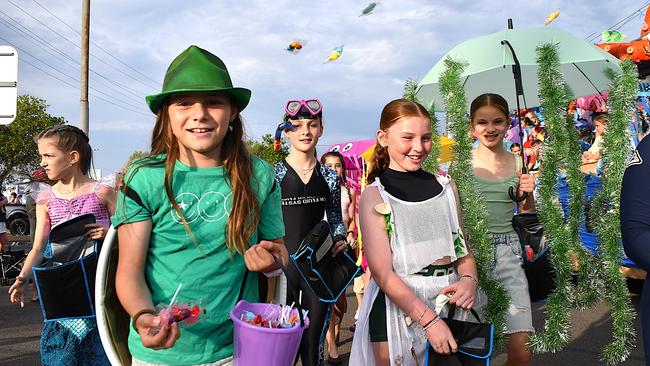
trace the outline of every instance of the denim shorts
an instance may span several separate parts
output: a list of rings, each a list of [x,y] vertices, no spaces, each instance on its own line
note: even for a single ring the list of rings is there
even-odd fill
[[[498,234],[491,233],[495,244],[495,258],[492,267],[495,278],[501,282],[511,298],[511,302],[506,315],[507,334],[522,332],[529,332],[534,333],[534,328],[532,324],[532,315],[530,298],[527,279],[522,266],[523,265],[522,250],[519,238],[515,232]]]

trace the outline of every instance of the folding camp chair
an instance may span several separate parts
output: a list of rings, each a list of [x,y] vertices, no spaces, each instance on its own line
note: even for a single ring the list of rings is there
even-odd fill
[[[15,277],[19,275],[26,257],[25,251],[21,249],[22,250],[11,248],[17,246],[20,242],[13,242],[8,245],[6,250],[0,254],[0,281],[2,286],[11,284]]]

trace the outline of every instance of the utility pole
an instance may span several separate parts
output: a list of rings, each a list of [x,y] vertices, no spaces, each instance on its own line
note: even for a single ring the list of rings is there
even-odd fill
[[[89,40],[90,18],[90,0],[82,0],[82,12],[81,47],[81,59],[80,102],[80,127],[88,136],[89,132],[89,114],[88,91],[89,65]]]

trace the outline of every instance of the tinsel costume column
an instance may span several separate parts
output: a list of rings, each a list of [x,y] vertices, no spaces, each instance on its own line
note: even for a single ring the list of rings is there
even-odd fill
[[[605,296],[611,307],[613,334],[613,341],[602,349],[601,360],[608,365],[615,365],[626,360],[630,354],[630,350],[635,344],[636,334],[632,323],[636,315],[632,308],[625,279],[619,269],[623,253],[620,226],[620,195],[623,176],[630,150],[630,137],[627,128],[630,116],[634,106],[634,99],[638,85],[636,65],[628,60],[621,63],[623,73],[617,76],[609,95],[610,112],[607,124],[607,129],[603,136],[604,141],[603,156],[603,174],[602,178],[603,187],[594,201],[593,207],[596,219],[594,223],[596,232],[601,239],[600,249],[605,287]]]
[[[596,230],[601,239],[600,258],[588,255],[579,240],[579,219],[584,200],[584,183],[578,171],[579,150],[577,148],[577,133],[571,123],[566,123],[561,113],[570,100],[560,70],[557,47],[549,44],[537,47],[539,88],[549,137],[543,148],[543,157],[540,177],[540,214],[555,269],[556,290],[551,295],[546,306],[545,329],[531,338],[531,347],[536,352],[560,352],[570,340],[570,308],[574,306],[582,309],[594,305],[604,294],[611,306],[614,341],[602,350],[601,359],[606,365],[616,365],[628,358],[635,336],[632,324],[635,315],[630,305],[629,294],[619,269],[622,256],[621,238],[620,239],[619,198],[622,178],[628,151],[623,147],[627,145],[627,116],[631,110],[637,84],[634,66],[631,63],[622,63],[623,73],[615,78],[610,97],[611,113],[603,151],[604,170],[602,190],[593,202],[593,214],[590,216],[599,218],[595,222]],[[567,170],[567,179],[572,198],[569,203],[569,214],[565,220],[557,196],[557,176],[561,167],[562,157],[567,157],[563,165]],[[573,253],[576,254],[579,261],[578,284],[577,289],[571,283]],[[567,115],[566,122],[572,122]]]
[[[572,276],[572,249],[576,249],[577,231],[568,225],[579,226],[575,216],[579,213],[579,206],[570,203],[569,206],[572,210],[566,222],[559,200],[557,189],[557,178],[560,172],[560,161],[569,154],[567,141],[569,136],[565,118],[562,113],[569,101],[562,74],[560,72],[559,56],[554,46],[546,44],[537,48],[538,77],[541,105],[544,111],[544,118],[547,138],[543,147],[539,191],[541,199],[538,203],[540,219],[543,225],[547,244],[550,248],[551,261],[554,268],[556,289],[550,294],[546,307],[546,318],[544,330],[533,336],[530,342],[532,350],[537,353],[546,352],[557,352],[565,348],[570,339],[571,313],[573,293]],[[581,179],[572,172],[569,184],[575,188],[577,184],[572,179]],[[576,202],[575,195],[570,200]]]
[[[509,295],[502,285],[492,274],[491,264],[494,257],[494,243],[488,231],[487,221],[488,215],[485,200],[477,189],[472,167],[472,143],[469,132],[470,125],[466,112],[467,103],[464,90],[460,81],[460,76],[464,69],[464,65],[455,60],[445,59],[446,69],[440,77],[440,88],[446,108],[449,128],[456,142],[453,147],[454,159],[450,167],[450,175],[455,182],[459,192],[466,235],[473,254],[476,259],[480,286],[487,295],[487,303],[483,308],[484,317],[486,321],[494,324],[496,348],[501,348],[504,344],[505,314],[510,302]]]

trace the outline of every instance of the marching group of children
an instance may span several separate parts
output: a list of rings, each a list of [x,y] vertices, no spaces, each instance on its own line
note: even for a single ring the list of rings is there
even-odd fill
[[[309,313],[310,326],[304,333],[297,358],[305,365],[323,364],[326,338],[330,363],[341,363],[336,346],[337,330],[346,307],[344,295],[335,307],[321,301],[303,283],[289,257],[316,223],[327,217],[334,242],[332,256],[351,249],[359,231],[363,233],[364,254],[371,277],[366,284],[359,310],[350,359],[350,365],[423,365],[427,340],[436,352],[446,354],[458,351],[458,344],[434,308],[436,295],[447,294],[450,302],[463,309],[479,308],[478,277],[470,239],[464,235],[458,192],[451,178],[425,172],[421,167],[432,149],[432,134],[427,111],[416,102],[400,99],[389,102],[381,113],[371,171],[358,205],[358,221],[354,218],[357,193],[345,183],[344,163],[340,154],[328,153],[318,162],[315,149],[324,129],[323,106],[317,99],[289,101],[285,107],[286,135],[291,147],[289,155],[273,167],[247,151],[241,114],[250,100],[250,90],[233,86],[225,65],[216,55],[193,45],[173,60],[165,76],[162,92],[145,98],[156,118],[149,155],[131,162],[121,179],[119,192],[88,178],[92,153],[87,136],[75,126],[55,125],[36,136],[42,165],[52,185],[36,197],[36,229],[33,247],[19,276],[9,290],[12,303],[23,303],[23,287],[32,276],[32,268],[48,257],[48,233],[55,224],[86,212],[94,214],[98,223],[87,226],[88,238],[103,240],[111,223],[119,236],[119,258],[116,276],[117,297],[132,320],[127,343],[135,365],[230,365],[233,353],[233,327],[228,314],[239,299],[235,295],[243,288],[242,299],[259,303],[259,276],[246,276],[248,271],[276,275],[281,266],[285,269],[272,290],[278,303],[298,301],[293,294],[302,289],[301,304]],[[533,177],[521,173],[516,158],[502,147],[509,124],[509,106],[500,95],[484,94],[472,102],[469,124],[480,145],[474,150],[473,171],[487,204],[489,229],[495,242],[494,272],[513,300],[507,315],[508,365],[528,365],[532,356],[526,344],[533,330],[526,278],[523,272],[521,247],[511,225],[513,202],[508,195],[508,187],[518,187],[520,194],[533,191]],[[107,365],[94,319],[84,318],[47,322],[41,337],[41,358],[44,365]],[[200,301],[206,313],[202,321],[184,329],[161,321],[154,305],[169,300],[182,281],[184,298]],[[535,208],[531,193],[519,206],[523,211]]]

